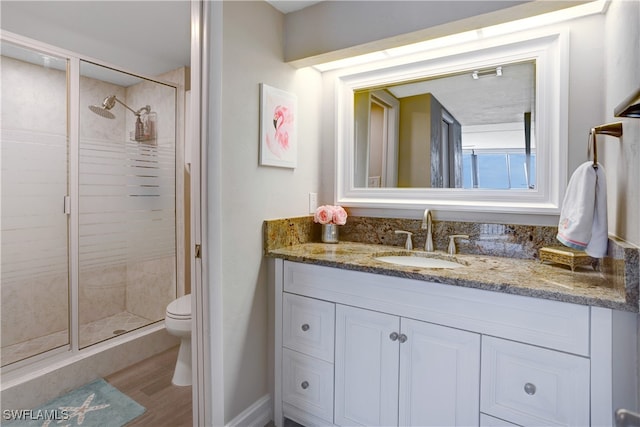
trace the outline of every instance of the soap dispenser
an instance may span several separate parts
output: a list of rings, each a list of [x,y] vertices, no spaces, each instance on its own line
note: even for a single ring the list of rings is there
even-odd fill
[[[134,137],[136,141],[140,141],[143,139],[144,135],[144,126],[141,120],[140,115],[137,115],[136,118],[135,128],[135,132]]]

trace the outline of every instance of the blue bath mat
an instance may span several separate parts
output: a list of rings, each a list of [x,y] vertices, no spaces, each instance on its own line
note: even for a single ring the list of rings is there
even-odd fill
[[[145,408],[112,386],[101,378],[93,382],[76,389],[45,404],[35,409],[28,411],[21,410],[13,412],[11,417],[14,421],[7,424],[3,422],[2,426],[21,427],[70,427],[74,426],[95,427],[120,427],[137,417],[145,412]],[[3,421],[8,419],[6,409],[3,412]]]

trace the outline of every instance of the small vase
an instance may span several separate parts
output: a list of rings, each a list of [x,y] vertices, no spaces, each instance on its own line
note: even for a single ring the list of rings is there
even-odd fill
[[[338,243],[338,239],[339,235],[338,231],[338,225],[334,224],[322,224],[322,232],[321,239],[323,243]]]

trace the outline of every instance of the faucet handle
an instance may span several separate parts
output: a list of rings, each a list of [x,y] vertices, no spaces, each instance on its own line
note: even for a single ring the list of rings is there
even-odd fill
[[[469,239],[469,235],[456,234],[454,235],[450,235],[449,237],[448,252],[449,255],[455,255],[456,251],[455,238],[462,238]]]
[[[412,232],[401,230],[395,230],[395,234],[406,234],[407,236],[405,244],[405,249],[410,250],[414,249],[413,248],[412,239]]]

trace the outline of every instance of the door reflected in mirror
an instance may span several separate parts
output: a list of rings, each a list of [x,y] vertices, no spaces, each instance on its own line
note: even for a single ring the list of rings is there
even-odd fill
[[[536,189],[536,143],[535,134],[536,88],[536,60],[528,60],[422,79],[354,90],[354,183],[356,188],[427,188]]]

